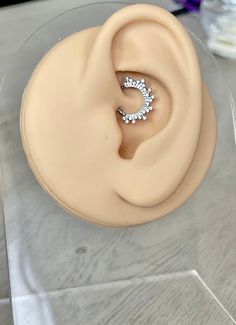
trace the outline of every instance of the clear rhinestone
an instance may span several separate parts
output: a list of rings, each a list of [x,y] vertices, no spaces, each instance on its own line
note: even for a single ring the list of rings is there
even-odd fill
[[[138,121],[136,120],[141,120],[141,119],[145,120],[147,119],[146,114],[147,114],[154,109],[150,106],[149,106],[155,97],[155,96],[150,94],[152,90],[151,88],[147,88],[145,83],[145,79],[141,79],[137,80],[133,78],[127,77],[125,77],[124,80],[123,84],[121,87],[122,90],[126,88],[134,88],[140,91],[144,99],[144,103],[139,112],[129,114],[125,112],[120,108],[118,108],[118,112],[122,115],[122,120],[127,124],[131,122],[134,124]]]

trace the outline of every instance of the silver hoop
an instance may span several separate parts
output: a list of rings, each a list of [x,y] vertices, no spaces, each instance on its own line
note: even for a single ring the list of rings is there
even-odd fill
[[[124,82],[122,86],[121,87],[122,89],[129,88],[134,88],[140,91],[144,98],[144,102],[143,105],[139,111],[131,113],[127,113],[120,107],[117,111],[123,116],[122,119],[126,124],[130,123],[130,122],[134,124],[139,120],[146,120],[148,116],[145,116],[153,110],[154,109],[150,105],[155,98],[155,96],[151,94],[152,89],[146,87],[145,81],[144,79],[138,80],[128,77],[126,77]]]

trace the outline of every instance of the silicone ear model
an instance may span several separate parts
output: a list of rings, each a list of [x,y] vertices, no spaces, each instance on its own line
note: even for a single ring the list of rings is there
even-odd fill
[[[148,5],[133,5],[121,10],[111,16],[103,26],[86,30],[72,35],[58,44],[44,57],[36,68],[26,89],[22,103],[21,120],[21,129],[23,145],[31,168],[43,188],[64,208],[75,215],[100,224],[121,226],[142,224],[159,218],[174,210],[192,195],[204,177],[212,159],[216,136],[216,125],[213,107],[207,89],[203,84],[196,55],[191,40],[177,19],[163,9]],[[143,79],[156,97],[152,104],[153,110],[146,121],[140,121],[134,125],[123,123],[122,117],[117,111],[121,106],[128,112],[136,111],[142,103],[142,98],[138,92],[132,89],[120,89],[126,76],[136,79]]]

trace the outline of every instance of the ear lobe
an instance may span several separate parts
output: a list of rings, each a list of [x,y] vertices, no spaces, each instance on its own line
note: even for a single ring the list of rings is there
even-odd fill
[[[196,55],[191,40],[176,18],[163,9],[147,5],[135,5],[125,8],[114,15],[104,24],[95,41],[87,62],[87,69],[94,71],[94,82],[101,87],[100,92],[101,100],[110,102],[110,106],[114,111],[120,106],[129,105],[129,101],[124,93],[122,93],[116,76],[117,72],[120,78],[127,76],[145,76],[146,80],[158,98],[154,104],[154,111],[147,122],[142,121],[134,126],[119,123],[122,135],[117,148],[123,158],[130,158],[130,160],[119,159],[114,169],[113,187],[124,200],[134,205],[145,207],[152,207],[160,204],[169,198],[179,185],[190,167],[194,157],[199,138],[202,118],[202,83]],[[106,94],[109,87],[109,93],[112,97]],[[120,130],[115,129],[114,134]]]

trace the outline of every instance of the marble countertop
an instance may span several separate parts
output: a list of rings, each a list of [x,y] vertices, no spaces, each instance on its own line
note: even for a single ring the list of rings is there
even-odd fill
[[[13,196],[6,200],[5,212],[8,241],[8,263],[6,258],[5,239],[2,214],[0,218],[0,325],[11,324],[11,312],[9,304],[8,272],[7,267],[9,263],[15,325],[26,324],[95,324],[194,324],[236,324],[236,220],[235,216],[236,204],[234,197],[236,184],[233,135],[229,134],[219,149],[217,160],[210,173],[220,188],[215,202],[210,195],[209,186],[213,186],[210,180],[203,185],[203,189],[194,196],[183,209],[179,209],[175,216],[169,216],[155,223],[136,228],[112,229],[89,225],[65,214],[47,197],[31,176],[27,180],[27,188],[17,183],[17,178],[8,182],[10,190],[19,187],[21,194],[12,190]],[[46,0],[26,3],[0,9],[0,80],[4,81],[4,75],[11,63],[17,50],[26,38],[39,26],[58,14],[88,1],[68,0]],[[8,173],[13,170],[16,176],[26,172],[25,165],[19,166],[14,164],[15,157],[10,146],[12,128],[15,124],[14,116],[0,117],[1,128],[3,137],[7,134],[5,152],[8,156],[6,169]],[[218,62],[232,91],[233,96],[236,100],[236,62],[217,57]],[[220,133],[233,128],[231,114],[224,114],[224,97],[218,106],[218,118]],[[24,205],[29,207],[29,200],[33,202],[30,206],[40,210],[42,203],[50,216],[45,220],[42,214],[33,211],[34,222],[29,217],[27,209],[19,208],[15,201],[20,198]],[[184,16],[180,19],[203,40],[205,36],[198,20]],[[203,196],[209,203],[197,208],[203,201]],[[172,7],[171,1],[161,1],[167,6]],[[155,4],[159,1],[144,1]],[[191,219],[185,212],[191,213]]]

